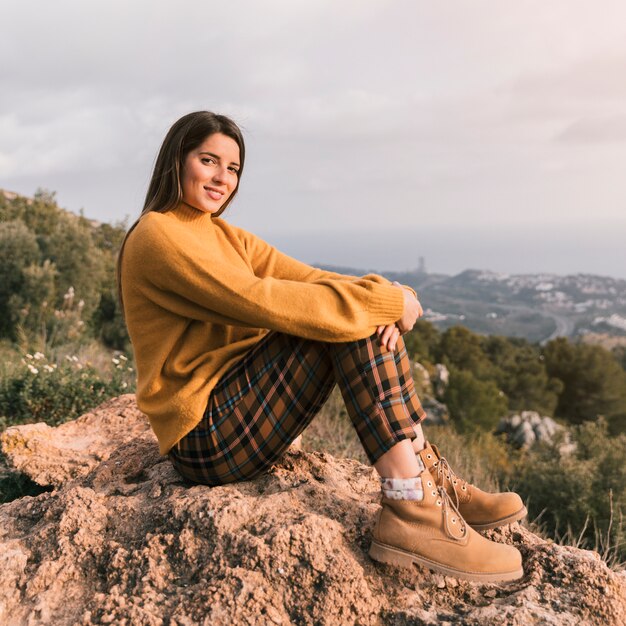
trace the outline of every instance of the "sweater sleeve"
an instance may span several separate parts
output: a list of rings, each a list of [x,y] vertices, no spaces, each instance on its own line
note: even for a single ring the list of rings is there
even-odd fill
[[[404,305],[403,293],[395,286],[382,284],[363,278],[352,280],[341,280],[315,274],[307,281],[256,275],[242,263],[229,262],[214,246],[195,246],[188,242],[184,246],[166,230],[151,229],[143,234],[129,257],[129,262],[142,268],[142,289],[147,297],[166,310],[187,318],[223,323],[229,323],[280,331],[315,340],[335,342],[350,341],[372,335],[377,325],[393,323],[402,316]]]
[[[277,278],[306,282],[313,282],[321,278],[340,280],[368,280],[383,285],[391,285],[391,281],[375,273],[371,273],[361,277],[323,270],[309,265],[287,255],[271,245],[261,238],[241,228],[231,225],[244,245],[247,254],[256,275],[263,278],[269,276]],[[407,285],[401,285],[410,291],[417,297],[417,294],[413,288]]]

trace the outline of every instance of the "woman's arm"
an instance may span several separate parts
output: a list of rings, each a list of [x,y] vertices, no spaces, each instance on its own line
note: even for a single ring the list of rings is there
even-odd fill
[[[166,311],[188,318],[222,323],[225,318],[241,325],[280,331],[315,340],[338,342],[355,340],[371,335],[379,324],[392,323],[402,317],[404,310],[404,292],[391,284],[382,284],[363,278],[344,280],[308,275],[308,281],[281,279],[271,276],[259,277],[242,264],[229,262],[216,246],[209,246],[172,234],[172,228],[147,227],[127,248],[125,254],[125,281],[127,290],[141,290],[144,296]]]

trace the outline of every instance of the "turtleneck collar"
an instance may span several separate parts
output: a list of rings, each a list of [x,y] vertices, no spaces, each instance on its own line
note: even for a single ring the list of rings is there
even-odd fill
[[[182,222],[192,223],[197,226],[212,225],[212,214],[208,212],[202,211],[184,202],[180,202],[171,212]]]

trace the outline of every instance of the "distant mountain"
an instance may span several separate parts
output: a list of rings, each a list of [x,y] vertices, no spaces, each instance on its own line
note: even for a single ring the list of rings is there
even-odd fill
[[[441,329],[461,324],[478,333],[524,337],[530,341],[543,342],[558,336],[574,338],[596,332],[611,337],[623,337],[626,342],[626,280],[586,274],[562,276],[551,274],[534,274],[514,275],[470,269],[453,276],[420,272],[384,272],[385,277],[413,286],[418,293],[425,310],[425,318]],[[323,269],[360,275],[372,270],[364,270],[323,265]]]

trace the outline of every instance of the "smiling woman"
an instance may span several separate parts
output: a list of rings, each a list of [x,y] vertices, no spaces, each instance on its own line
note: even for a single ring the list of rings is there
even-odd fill
[[[194,482],[215,485],[251,479],[268,470],[314,418],[338,383],[349,415],[367,455],[381,477],[383,508],[376,524],[370,555],[380,561],[410,567],[416,562],[449,575],[481,581],[511,580],[522,576],[521,554],[513,547],[490,542],[471,528],[492,528],[524,517],[525,508],[517,494],[487,494],[457,478],[437,449],[426,442],[420,424],[426,415],[415,392],[408,355],[401,335],[411,330],[423,310],[413,290],[376,274],[359,277],[323,271],[285,255],[256,236],[219,218],[237,192],[244,163],[244,142],[238,127],[227,117],[201,111],[186,115],[171,127],[159,152],[142,214],[126,235],[118,261],[118,287],[137,366],[137,403],[149,419],[161,449],[182,476]]]

